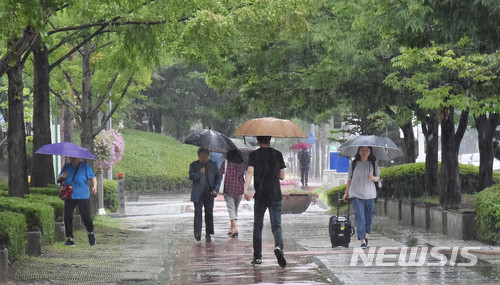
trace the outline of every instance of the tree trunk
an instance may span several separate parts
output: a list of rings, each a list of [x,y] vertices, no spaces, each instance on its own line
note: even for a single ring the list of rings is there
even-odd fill
[[[442,153],[442,157],[440,181],[440,204],[445,209],[459,209],[461,202],[461,190],[459,178],[459,173],[458,154],[460,143],[466,128],[468,115],[468,111],[463,111],[461,117],[459,126],[455,134],[454,109],[452,108],[442,110],[441,135]]]
[[[1,54],[2,56],[0,59],[0,78],[11,68],[11,64],[20,60],[25,53],[31,49],[33,44],[38,40],[38,32],[32,27],[28,25],[23,32],[22,37],[14,40],[5,53]]]
[[[160,110],[155,110],[151,112],[150,123],[151,125],[152,123],[152,128],[149,129],[153,130],[156,133],[161,134],[162,128],[162,111]]]
[[[61,123],[62,139],[63,142],[74,142],[74,122],[75,118],[74,114],[67,106],[63,106],[62,108],[63,110],[63,114]]]
[[[489,118],[486,114],[475,117],[476,128],[478,132],[478,142],[480,155],[479,178],[479,189],[477,189],[477,193],[485,188],[490,187],[493,183],[493,164],[494,154],[493,139],[495,131],[497,126],[500,121],[500,114],[491,114]]]
[[[50,184],[55,184],[55,179],[53,165],[53,157],[49,155],[35,153],[41,146],[51,143],[50,114],[50,107],[49,86],[50,74],[47,49],[39,44],[34,50],[34,73],[33,118],[33,156],[31,181],[31,185],[35,187],[44,187]]]
[[[81,122],[81,145],[86,148],[92,151],[93,145],[93,127],[92,120],[93,118],[91,113],[92,109],[92,86],[91,88],[92,71],[90,65],[90,58],[91,54],[90,49],[87,45],[83,47],[82,56],[82,91]]]
[[[415,140],[415,135],[414,135],[412,122],[411,121],[400,127],[404,135],[404,145],[405,157],[406,163],[415,163],[416,159]]]
[[[439,124],[437,118],[433,116],[427,116],[422,122],[422,130],[425,137],[426,147],[426,151],[425,172],[424,176],[425,190],[426,194],[433,196],[438,194],[437,188],[438,182],[438,147],[439,143],[438,136],[438,130]]]
[[[91,86],[92,72],[90,65],[91,50],[89,46],[85,45],[82,49],[82,95],[81,118],[80,126],[81,132],[80,139],[81,137],[81,146],[88,149],[92,152],[93,150],[93,140],[94,136],[93,132],[93,128],[92,99],[92,90]],[[95,196],[91,191],[90,196],[91,215],[94,216],[97,212],[97,200]],[[89,164],[92,165],[92,161],[89,161]]]
[[[8,188],[9,196],[16,197],[24,197],[24,195],[29,193],[28,182],[27,175],[28,177],[26,153],[26,138],[24,121],[23,88],[24,88],[22,75],[23,69],[23,63],[19,61],[7,71],[8,77],[8,106],[9,110],[8,127]]]

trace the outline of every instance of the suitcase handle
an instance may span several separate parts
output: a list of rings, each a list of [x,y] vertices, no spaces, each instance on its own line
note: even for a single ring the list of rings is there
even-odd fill
[[[337,208],[337,218],[339,215],[339,211],[341,203],[342,202],[344,202],[348,204],[347,215],[347,220],[349,220],[350,206],[350,199],[346,202],[342,199],[338,199],[338,203],[339,201]]]

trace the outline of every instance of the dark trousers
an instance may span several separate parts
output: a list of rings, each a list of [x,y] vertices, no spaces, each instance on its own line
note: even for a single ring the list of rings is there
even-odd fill
[[[267,201],[256,199],[255,198],[254,211],[253,241],[254,258],[258,259],[262,259],[262,236],[264,216],[267,209],[269,209],[269,213],[271,224],[271,229],[274,237],[275,243],[275,247],[278,246],[283,250],[282,228],[281,225],[281,209],[282,201]]]
[[[75,207],[78,207],[79,212],[82,220],[88,232],[93,232],[94,230],[93,222],[92,222],[90,210],[90,199],[69,199],[65,200],[64,211],[64,220],[66,237],[73,238],[73,216]]]
[[[203,206],[205,211],[205,218],[206,234],[214,234],[214,225],[213,214],[214,200],[215,196],[209,193],[209,194],[203,196],[199,202],[194,203],[195,210],[194,223],[194,237],[201,237],[202,227],[202,218]]]
[[[305,185],[308,183],[308,177],[309,167],[303,168],[301,166],[300,170],[301,174],[301,182],[304,186]]]

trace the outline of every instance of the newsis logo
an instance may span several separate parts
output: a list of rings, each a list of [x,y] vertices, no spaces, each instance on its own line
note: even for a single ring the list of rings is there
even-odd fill
[[[399,266],[403,267],[408,266],[443,266],[447,265],[454,266],[473,266],[477,264],[478,257],[468,252],[480,249],[479,247],[434,247],[430,249],[427,247],[374,247],[367,250],[360,248],[354,248],[351,259],[350,266],[358,266],[358,259],[366,266]]]

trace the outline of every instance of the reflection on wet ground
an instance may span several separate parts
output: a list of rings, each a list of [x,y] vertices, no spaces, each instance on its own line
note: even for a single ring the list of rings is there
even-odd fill
[[[263,235],[263,263],[259,266],[252,266],[250,262],[253,256],[252,237],[253,214],[248,204],[241,206],[238,220],[239,228],[239,238],[224,236],[229,226],[225,204],[217,204],[214,211],[216,232],[212,242],[206,242],[203,238],[201,242],[196,242],[193,238],[179,246],[176,260],[171,273],[171,284],[254,284],[258,283],[265,284],[332,284],[332,281],[321,274],[317,265],[310,260],[309,255],[296,254],[296,248],[291,244],[287,244],[285,239],[285,255],[287,259],[287,268],[282,268],[278,265],[273,252],[274,242],[269,224],[265,224]],[[184,237],[192,237],[192,216],[186,219],[187,226],[180,235]]]
[[[353,237],[349,248],[331,248],[328,231],[329,215],[324,213],[326,209],[316,205],[312,206],[303,214],[282,216],[283,236],[288,267],[280,268],[273,253],[274,243],[270,227],[269,216],[265,215],[263,237],[263,264],[255,267],[250,265],[252,253],[253,202],[244,201],[240,206],[238,222],[239,238],[233,238],[226,236],[230,223],[224,200],[216,201],[214,210],[215,232],[212,242],[196,242],[193,236],[193,208],[188,195],[143,195],[127,201],[126,216],[119,216],[122,227],[116,234],[108,236],[96,229],[97,245],[89,247],[85,235],[75,248],[63,248],[45,251],[43,255],[24,263],[18,262],[17,270],[13,270],[16,284],[183,284],[406,284],[444,284],[448,283],[463,284],[500,284],[500,247],[486,245],[479,242],[450,239],[442,235],[428,232],[377,216],[366,254],[390,247],[386,256],[381,256],[382,266],[376,265],[377,259],[373,259],[375,264],[367,265],[360,259],[353,258],[353,252],[359,249],[359,241]],[[409,249],[401,262],[409,262],[411,247],[430,249],[443,246],[442,255],[449,261],[456,254],[455,263],[463,263],[470,260],[454,252],[454,248],[479,247],[471,253],[479,259],[475,266],[462,266],[452,265],[448,262],[442,266],[427,266],[440,260],[427,253],[423,266],[399,266],[399,257],[405,247]],[[71,263],[60,270],[67,262]]]
[[[186,200],[182,203],[171,201],[162,205],[158,199],[151,200],[157,205],[147,208],[144,198],[139,200],[137,212],[137,217],[151,215],[150,219],[170,219],[168,223],[171,229],[175,223],[175,233],[167,232],[168,236],[176,238],[175,245],[175,260],[164,265],[165,273],[164,280],[169,280],[170,284],[343,284],[400,284],[413,283],[417,284],[470,283],[495,284],[499,282],[500,251],[474,241],[451,240],[441,235],[427,232],[403,225],[385,218],[376,218],[374,231],[370,238],[370,250],[378,250],[383,247],[392,247],[383,258],[383,263],[394,263],[393,266],[366,265],[360,260],[352,260],[354,250],[359,247],[359,241],[353,237],[349,248],[331,248],[328,232],[329,215],[324,214],[324,209],[312,205],[305,213],[298,215],[283,215],[282,219],[285,254],[288,264],[286,268],[280,268],[273,253],[274,242],[271,233],[268,216],[266,215],[263,236],[263,262],[261,266],[254,267],[249,264],[252,258],[252,227],[253,223],[252,202],[244,202],[240,207],[240,215],[238,220],[239,238],[231,238],[226,235],[230,223],[224,201],[217,201],[214,209],[215,231],[214,240],[208,244],[205,240],[198,242],[193,239],[192,225],[193,213],[191,204]],[[451,248],[443,251],[443,256],[450,260],[453,247],[479,246],[480,248],[475,254],[480,258],[476,266],[468,267],[447,264],[443,266],[428,266],[428,264],[440,261],[429,254],[425,257],[424,266],[399,266],[399,257],[403,248],[408,247],[408,253],[402,262],[408,262],[411,247],[426,248],[430,249],[437,246]],[[469,261],[458,256],[455,263],[463,263]]]

